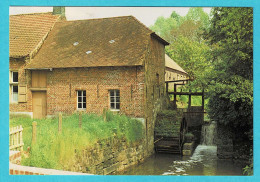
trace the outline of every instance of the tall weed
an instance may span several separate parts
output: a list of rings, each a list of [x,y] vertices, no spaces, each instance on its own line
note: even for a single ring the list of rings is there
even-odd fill
[[[144,131],[142,123],[136,119],[132,119],[126,116],[117,114],[107,111],[107,121],[104,121],[102,116],[91,114],[82,114],[82,128],[79,128],[79,117],[77,113],[70,116],[64,116],[62,122],[62,132],[58,134],[58,117],[47,119],[37,120],[37,142],[33,145],[31,144],[32,130],[32,121],[36,121],[29,118],[18,117],[18,118],[10,118],[10,126],[21,125],[24,127],[24,142],[26,147],[31,146],[29,158],[23,158],[22,163],[23,165],[47,168],[60,169],[69,169],[71,165],[73,165],[74,158],[76,153],[79,153],[87,147],[92,145],[96,142],[116,136],[127,141],[128,143],[135,142],[143,138]]]

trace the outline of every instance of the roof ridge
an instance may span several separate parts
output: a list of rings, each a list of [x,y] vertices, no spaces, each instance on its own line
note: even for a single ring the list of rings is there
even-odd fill
[[[155,31],[153,31],[139,20],[135,17],[132,15],[130,15],[132,18],[143,26],[145,27],[143,28],[145,28],[152,33]]]
[[[169,43],[161,37],[158,35],[157,34],[157,33],[152,30],[140,21],[136,18],[137,17],[132,16],[134,20],[138,22],[140,24],[146,29],[149,31],[150,35],[155,35],[156,38],[165,43],[165,45],[169,45]]]
[[[86,19],[74,20],[67,20],[67,22],[83,21],[97,20],[108,19],[120,18],[133,17],[132,15],[128,15],[124,16],[119,16],[111,17],[97,18]]]
[[[8,15],[11,16],[17,16],[30,15],[36,15],[49,14],[55,16],[60,16],[58,15],[53,15],[52,12],[40,12],[36,13],[26,13],[22,14]]]

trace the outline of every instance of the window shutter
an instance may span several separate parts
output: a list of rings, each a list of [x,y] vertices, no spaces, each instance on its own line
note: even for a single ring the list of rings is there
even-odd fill
[[[27,102],[27,86],[25,85],[18,85],[18,102]]]

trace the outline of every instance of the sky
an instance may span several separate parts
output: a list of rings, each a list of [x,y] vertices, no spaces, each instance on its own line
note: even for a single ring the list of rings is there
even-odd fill
[[[189,7],[66,7],[65,9],[65,13],[67,20],[72,20],[89,19],[100,18],[120,16],[125,16],[132,15],[134,16],[140,21],[148,27],[154,24],[156,20],[159,16],[163,16],[166,18],[170,16],[173,11],[176,11],[179,15],[184,16],[186,15],[189,9]],[[33,13],[46,12],[52,12],[53,7],[20,7],[16,6],[18,7],[10,7],[9,12],[10,15],[21,14]],[[209,14],[211,8],[203,8],[203,10]]]

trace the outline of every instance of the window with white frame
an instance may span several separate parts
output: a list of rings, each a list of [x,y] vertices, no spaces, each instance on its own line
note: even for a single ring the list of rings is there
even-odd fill
[[[86,91],[84,90],[81,90],[77,91],[77,109],[86,109]]]
[[[18,102],[18,71],[11,71],[10,74],[10,89],[11,95],[10,93],[11,102]]]
[[[120,110],[120,91],[118,90],[111,90],[109,91],[110,97],[110,109],[113,110]]]

